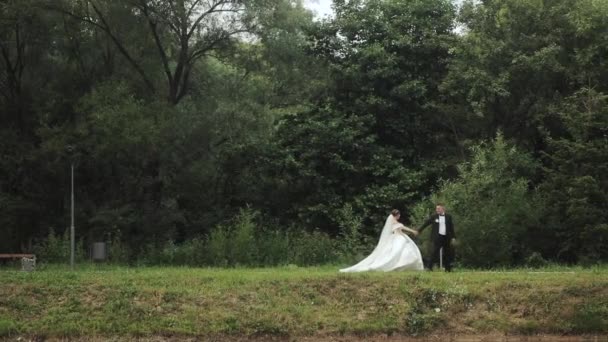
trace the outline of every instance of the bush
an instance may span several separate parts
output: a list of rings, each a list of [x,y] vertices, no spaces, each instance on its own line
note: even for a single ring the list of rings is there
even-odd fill
[[[109,262],[116,264],[127,264],[130,258],[136,257],[138,265],[177,265],[226,267],[231,266],[268,266],[292,264],[303,265],[318,265],[337,261],[340,256],[358,249],[362,246],[359,231],[360,219],[353,216],[350,221],[345,220],[345,227],[353,227],[346,231],[346,240],[332,240],[328,234],[317,231],[309,232],[292,227],[288,230],[281,230],[277,227],[269,228],[261,228],[259,224],[259,213],[250,209],[242,209],[234,218],[215,227],[206,238],[199,236],[181,243],[170,240],[163,242],[150,242],[144,245],[138,253],[129,250],[127,245],[123,243],[120,231],[109,236]],[[69,231],[62,236],[58,236],[51,230],[47,239],[36,247],[36,252],[43,261],[64,263],[69,261]],[[78,245],[77,261],[85,261],[82,239]],[[348,215],[348,208],[344,211]]]
[[[351,204],[347,203],[336,213],[340,228],[340,233],[336,242],[337,250],[340,254],[341,259],[345,261],[355,261],[350,259],[358,258],[365,248],[366,246],[363,235],[361,233],[363,226],[364,213],[356,215]]]
[[[532,161],[531,157],[506,143],[500,133],[494,141],[474,147],[472,161],[458,166],[459,174],[458,179],[444,182],[437,194],[433,195],[429,201],[421,203],[415,208],[413,222],[422,222],[437,202],[445,203],[455,220],[455,229],[459,242],[456,250],[457,256],[464,265],[478,267],[507,266],[524,262],[524,256],[529,254],[529,245],[526,234],[539,225],[536,209],[538,199],[529,189],[527,176],[533,173],[537,167]],[[430,245],[427,238],[426,249]]]
[[[324,264],[337,261],[338,255],[334,242],[327,234],[319,231],[307,232],[294,231],[291,235],[290,247],[291,253],[289,258],[290,262],[301,266],[310,265],[315,265]]]
[[[206,262],[211,265],[220,266],[224,266],[247,265],[251,266],[265,264],[264,260],[272,259],[275,260],[286,257],[285,254],[279,255],[285,248],[286,241],[279,232],[261,230],[256,222],[259,216],[257,212],[249,209],[242,209],[231,221],[218,225],[212,230],[207,242],[207,253]]]
[[[542,257],[540,253],[534,251],[531,255],[526,258],[525,263],[526,266],[534,268],[540,268],[548,265],[548,262]]]
[[[207,243],[208,251],[206,261],[207,265],[220,266],[226,266],[229,264],[230,258],[229,259],[230,249],[229,240],[230,238],[229,233],[225,227],[221,225],[219,225],[212,230],[208,239]]]
[[[70,238],[70,230],[66,229],[63,235],[57,235],[52,227],[50,229],[47,238],[34,246],[33,250],[36,255],[39,262],[54,263],[70,263],[70,258],[71,243]],[[76,243],[75,248],[75,262],[82,262],[86,259],[83,239],[79,239]]]
[[[289,264],[291,262],[289,258],[290,252],[290,241],[289,236],[286,232],[280,231],[277,229],[269,229],[260,231],[256,238],[256,245],[258,248],[258,260],[261,265],[270,266]]]
[[[327,234],[315,231],[311,233],[292,228],[290,231],[286,232],[275,229],[262,229],[256,222],[259,215],[250,209],[242,210],[234,219],[226,224],[220,225],[213,229],[207,242],[207,263],[211,265],[222,266],[249,265],[247,266],[287,264],[309,265],[326,263],[331,261],[335,261],[337,256],[334,243]]]
[[[121,231],[117,230],[115,234],[109,236],[108,253],[108,262],[115,264],[124,264],[128,263],[129,257],[129,249],[126,244],[122,240]]]
[[[257,227],[254,221],[257,214],[253,211],[249,210],[241,210],[234,220],[233,225],[230,229],[233,236],[230,240],[231,264],[238,265],[252,265],[257,264],[258,259],[256,244],[256,240],[254,234]]]

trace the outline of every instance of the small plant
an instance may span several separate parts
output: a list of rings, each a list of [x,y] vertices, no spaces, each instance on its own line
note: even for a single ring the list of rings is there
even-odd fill
[[[291,262],[301,266],[308,265],[317,265],[329,263],[335,261],[337,258],[338,253],[334,247],[334,243],[330,237],[325,233],[319,231],[305,232],[296,231],[292,232],[290,249],[291,251],[290,258]]]
[[[527,257],[525,262],[526,266],[534,268],[540,268],[548,265],[548,262],[542,257],[540,253],[536,252],[534,252],[528,257]]]
[[[53,228],[50,228],[47,238],[34,246],[34,252],[39,260],[46,263],[69,263],[70,261],[71,248],[70,233],[69,229],[65,230],[63,235],[56,234]],[[85,255],[84,243],[83,239],[79,239],[76,243],[74,257],[76,262],[81,262],[86,260]]]
[[[120,230],[117,230],[115,234],[109,236],[109,240],[108,255],[109,261],[114,264],[127,264],[129,259],[129,250],[127,245],[123,243],[121,232]]]

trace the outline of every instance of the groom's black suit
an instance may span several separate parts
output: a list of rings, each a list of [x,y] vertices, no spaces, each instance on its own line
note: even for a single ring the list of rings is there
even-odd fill
[[[443,248],[444,263],[446,271],[451,271],[453,258],[453,249],[451,245],[451,240],[456,238],[452,216],[448,214],[444,214],[445,222],[445,235],[440,234],[439,230],[440,226],[440,214],[433,214],[422,225],[419,229],[420,234],[426,226],[432,225],[431,237],[434,244],[433,252],[430,261],[427,266],[431,270],[434,264],[439,262],[439,253],[441,248]]]

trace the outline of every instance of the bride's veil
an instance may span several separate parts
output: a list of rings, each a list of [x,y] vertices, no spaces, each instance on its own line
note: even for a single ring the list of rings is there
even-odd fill
[[[386,243],[392,233],[392,227],[396,220],[392,214],[391,215],[390,213],[385,222],[378,244],[374,250],[375,251],[382,245]]]
[[[383,252],[383,247],[389,242],[392,232],[392,227],[395,222],[394,218],[390,213],[386,220],[378,243],[370,255],[357,264],[353,266],[340,270],[340,272],[365,271]]]

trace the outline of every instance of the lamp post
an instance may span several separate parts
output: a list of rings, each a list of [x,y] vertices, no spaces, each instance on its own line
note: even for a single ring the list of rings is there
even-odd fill
[[[70,236],[70,267],[72,271],[74,268],[75,244],[75,234],[74,211],[74,201],[75,203],[74,196],[74,160],[73,156],[74,148],[68,145],[67,150],[70,156],[71,180],[71,213]]]

